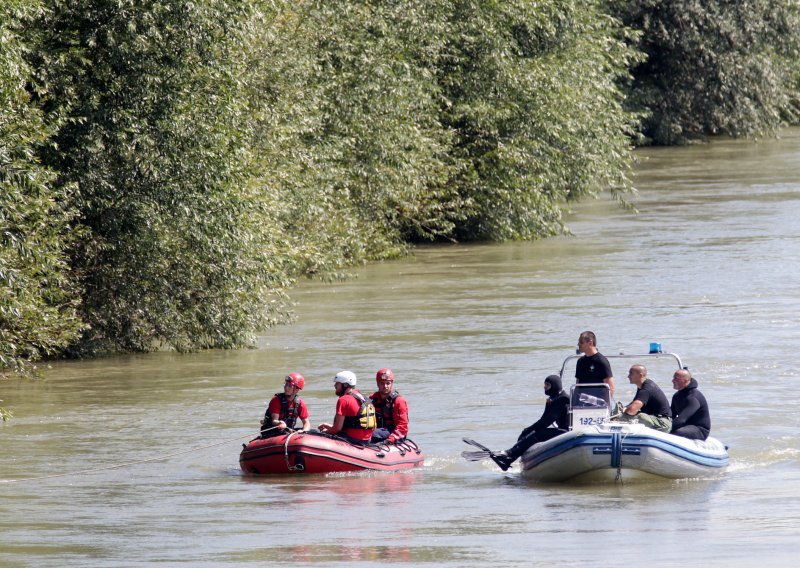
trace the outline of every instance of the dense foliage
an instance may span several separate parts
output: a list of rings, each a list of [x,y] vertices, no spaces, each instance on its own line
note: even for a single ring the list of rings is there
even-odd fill
[[[643,32],[638,46],[647,56],[646,60],[633,69],[635,79],[631,86],[631,103],[650,113],[643,125],[643,134],[656,144],[677,144],[714,134],[726,134],[734,136],[757,136],[774,133],[786,121],[798,121],[797,94],[800,90],[796,73],[800,50],[800,3],[789,0],[611,0],[612,10],[625,24]]]
[[[464,209],[465,220],[455,231],[457,238],[505,239],[538,237],[562,233],[561,208],[564,202],[593,194],[600,189],[627,190],[630,138],[634,130],[633,119],[622,110],[623,99],[616,82],[625,76],[634,53],[626,48],[620,31],[610,19],[598,12],[594,2],[553,1],[547,2],[466,0],[454,3],[447,55],[439,69],[446,104],[441,119],[456,135],[452,154],[456,171],[449,183],[470,206]]]
[[[19,21],[33,12],[34,6],[27,2],[7,1],[0,4],[0,139],[0,378],[4,371],[32,370],[30,363],[42,357],[57,354],[74,340],[81,328],[76,309],[80,296],[70,280],[66,254],[71,244],[69,187],[54,185],[54,173],[39,163],[35,153],[36,148],[47,141],[50,133],[40,111],[30,103],[26,85],[30,72],[23,56],[23,43],[9,23]]]
[[[535,238],[561,233],[563,204],[608,189],[619,198],[632,189],[627,178],[640,108],[648,111],[647,134],[660,142],[678,142],[698,134],[720,132],[735,134],[766,131],[788,115],[799,78],[796,50],[796,5],[759,1],[752,16],[728,2],[614,2],[612,10],[640,35],[603,12],[612,0],[372,0],[199,0],[2,0],[0,18],[0,369],[15,369],[42,356],[83,355],[106,351],[230,347],[247,344],[253,333],[290,317],[287,289],[302,275],[334,277],[356,263],[399,255],[415,241]],[[644,63],[636,45],[650,56]]]
[[[251,116],[256,117],[253,147],[257,149],[263,191],[273,196],[285,230],[282,236],[293,244],[288,253],[296,273],[334,274],[338,269],[366,259],[381,258],[403,252],[405,240],[443,235],[452,230],[450,218],[456,206],[441,185],[450,167],[448,153],[450,134],[438,125],[438,90],[433,66],[441,49],[443,26],[434,2],[323,2],[289,3],[273,13],[271,19],[252,26],[251,45],[259,46],[248,61]]]
[[[304,90],[292,100],[296,112],[299,103],[309,130],[302,135],[305,179],[313,182],[310,192],[297,185],[301,177],[291,176],[295,186],[288,199],[300,192],[332,226],[327,227],[346,262],[394,254],[399,243],[427,238],[484,239],[535,238],[562,232],[561,211],[564,202],[593,194],[601,188],[626,191],[633,120],[622,108],[623,96],[617,85],[634,55],[621,38],[621,30],[590,2],[552,1],[533,6],[530,2],[419,1],[367,2],[307,3],[289,37],[277,36],[271,46],[279,52],[300,35],[315,57],[302,70]],[[293,52],[291,76],[296,76],[303,49]],[[263,71],[287,60],[285,53]],[[286,82],[272,73],[269,84]],[[301,220],[307,206],[293,209]]]
[[[60,173],[60,184],[74,184],[78,189],[73,199],[79,214],[77,222],[88,231],[71,258],[83,295],[82,314],[90,329],[73,349],[80,353],[102,350],[145,350],[160,346],[184,349],[209,346],[224,347],[245,344],[253,330],[269,324],[285,283],[281,271],[272,268],[281,261],[273,258],[263,230],[265,204],[258,189],[249,184],[249,149],[237,123],[247,120],[237,82],[238,71],[229,51],[231,32],[227,27],[245,15],[233,2],[188,3],[178,0],[129,2],[50,0],[48,9],[34,21],[39,104],[59,125],[53,145],[43,149],[43,162]]]

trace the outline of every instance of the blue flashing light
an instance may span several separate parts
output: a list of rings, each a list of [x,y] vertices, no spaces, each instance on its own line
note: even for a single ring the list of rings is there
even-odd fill
[[[662,353],[662,347],[661,343],[655,342],[651,342],[649,346],[649,353],[651,354]]]

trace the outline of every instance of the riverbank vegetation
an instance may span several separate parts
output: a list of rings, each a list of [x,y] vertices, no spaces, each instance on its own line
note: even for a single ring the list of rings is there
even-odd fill
[[[609,11],[626,25],[641,32],[636,46],[647,56],[632,69],[634,79],[628,91],[628,105],[646,111],[641,130],[645,141],[662,145],[680,144],[718,134],[755,137],[774,135],[783,124],[798,122],[800,74],[800,3],[781,0],[756,0],[745,2],[731,2],[727,0],[611,0]]]
[[[402,255],[410,244],[421,241],[531,239],[563,233],[563,205],[608,189],[622,201],[633,191],[629,177],[635,143],[677,144],[714,134],[763,135],[796,118],[798,106],[798,8],[794,3],[760,0],[743,9],[730,2],[590,1],[565,0],[485,2],[479,0],[317,1],[200,0],[1,0],[0,21],[0,371],[30,371],[40,358],[158,349],[226,348],[246,345],[260,329],[291,320],[289,289],[299,276],[334,278],[353,264]]]

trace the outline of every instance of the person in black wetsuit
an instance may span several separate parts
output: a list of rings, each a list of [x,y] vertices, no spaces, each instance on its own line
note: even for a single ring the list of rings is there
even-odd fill
[[[706,440],[710,434],[711,426],[710,414],[707,402],[704,396],[698,389],[698,382],[692,378],[688,370],[682,369],[675,372],[672,380],[673,386],[677,391],[673,396],[671,403],[672,421],[672,428],[670,433],[690,439],[701,440]]]
[[[632,402],[627,406],[617,419],[622,422],[630,422],[635,420],[650,428],[666,433],[670,432],[672,424],[670,405],[665,395],[655,382],[647,377],[647,368],[639,363],[631,366],[628,374],[629,382],[637,386],[637,391]]]
[[[597,348],[597,342],[595,334],[590,331],[585,331],[580,334],[578,342],[578,351],[584,355],[576,362],[576,384],[595,383],[604,383],[608,384],[611,397],[613,398],[615,389],[614,380],[610,364],[607,358],[600,353]]]
[[[548,397],[544,411],[540,419],[530,426],[524,429],[519,436],[517,443],[508,450],[494,453],[491,457],[503,471],[508,470],[512,463],[517,459],[529,448],[536,443],[550,439],[567,431],[569,427],[569,397],[562,389],[562,382],[559,375],[550,375],[545,379],[544,384],[545,393]]]

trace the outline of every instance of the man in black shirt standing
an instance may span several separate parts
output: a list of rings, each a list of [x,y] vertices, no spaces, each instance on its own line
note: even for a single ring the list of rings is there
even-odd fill
[[[590,331],[585,331],[580,334],[578,342],[578,351],[584,355],[577,361],[576,368],[576,384],[595,383],[604,383],[608,384],[611,397],[613,398],[615,388],[613,376],[608,359],[599,352],[596,345],[596,337],[594,333]]]
[[[637,391],[633,400],[625,409],[619,417],[620,422],[630,422],[635,420],[648,427],[668,434],[672,426],[672,422],[670,405],[665,395],[655,382],[647,377],[647,370],[644,365],[636,364],[631,367],[628,374],[629,382],[637,386]]]

